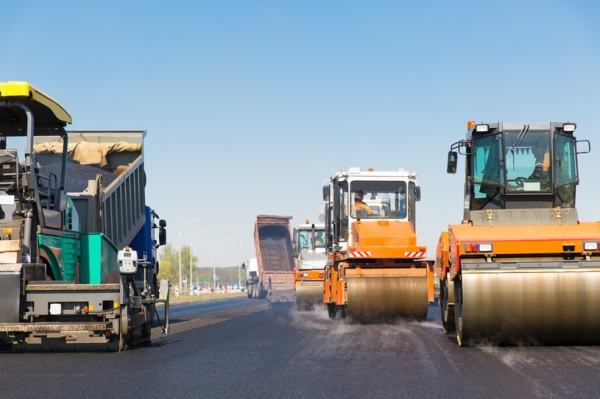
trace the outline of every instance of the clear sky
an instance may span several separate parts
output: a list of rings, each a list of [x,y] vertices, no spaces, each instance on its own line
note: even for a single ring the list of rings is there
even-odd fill
[[[73,116],[72,130],[147,129],[145,145],[148,202],[168,224],[169,241],[177,249],[180,230],[182,245],[189,245],[194,233],[209,229],[208,233],[193,236],[193,250],[203,266],[224,266],[234,265],[254,254],[253,227],[256,214],[289,214],[295,223],[317,220],[322,201],[321,184],[338,170],[352,166],[383,170],[416,169],[423,196],[417,211],[418,244],[427,245],[432,260],[440,231],[462,219],[463,158],[456,175],[446,175],[446,156],[451,144],[465,137],[467,121],[492,122],[574,121],[578,123],[577,138],[592,140],[592,153],[580,157],[579,215],[582,220],[600,220],[599,193],[600,67],[600,2],[564,0],[446,1],[92,1],[23,1],[3,4],[3,31],[0,37],[0,81],[26,80],[59,101]],[[200,221],[182,225],[195,217]]]

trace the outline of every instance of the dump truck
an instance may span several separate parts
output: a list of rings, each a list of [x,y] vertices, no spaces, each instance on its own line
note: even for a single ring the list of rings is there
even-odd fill
[[[258,215],[255,224],[254,239],[256,254],[256,261],[257,273],[249,278],[246,283],[249,298],[267,298],[271,304],[276,303],[291,303],[295,302],[294,283],[294,258],[290,228],[290,222],[291,216],[279,215]]]
[[[311,224],[308,219],[306,223],[297,225],[294,229],[293,234],[293,242],[295,258],[296,263],[294,277],[294,283],[296,302],[296,306],[298,310],[309,310],[313,309],[315,304],[323,304],[323,291],[324,269],[327,261],[327,257],[325,245],[325,223]]]
[[[426,319],[429,304],[434,298],[433,262],[427,259],[427,247],[417,244],[416,227],[416,202],[420,200],[420,188],[417,184],[415,170],[376,171],[371,168],[365,171],[357,167],[350,167],[334,174],[323,187],[323,198],[326,204],[326,230],[328,259],[325,270],[324,291],[324,300],[330,318],[335,318],[339,310],[342,318],[349,316],[356,322],[389,322],[401,319],[412,319],[422,321]]]
[[[56,100],[26,82],[0,83],[0,237],[0,347],[9,350],[121,350],[136,345],[149,343],[156,302],[169,302],[159,299],[157,247],[166,243],[166,224],[145,202],[145,178],[143,156],[144,131],[66,131],[65,127],[72,122],[71,116]],[[25,138],[24,152],[11,148],[12,142],[22,143]],[[161,284],[164,298],[168,293],[168,286]]]
[[[452,144],[448,156],[447,173],[456,173],[458,154],[465,155],[465,172],[463,218],[458,224],[452,224],[440,236],[436,253],[436,270],[440,280],[440,305],[445,333],[456,335],[459,346],[468,346],[482,342],[496,344],[584,344],[600,342],[600,289],[600,224],[596,222],[581,222],[575,205],[576,187],[579,182],[577,159],[579,154],[589,152],[591,148],[589,141],[575,139],[576,124],[569,122],[510,122],[478,123],[470,121],[466,138]]]

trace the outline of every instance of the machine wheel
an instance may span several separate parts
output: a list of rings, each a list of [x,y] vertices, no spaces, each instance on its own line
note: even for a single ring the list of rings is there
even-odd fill
[[[468,342],[464,339],[463,332],[463,322],[462,318],[463,304],[463,299],[462,282],[460,274],[454,281],[455,305],[455,319],[456,335],[458,344],[462,347],[466,347],[470,346]]]
[[[456,332],[456,326],[454,306],[454,286],[452,281],[451,283],[447,277],[445,280],[440,280],[440,305],[443,330],[445,334],[450,334]]]
[[[334,319],[336,316],[337,312],[337,308],[336,304],[332,303],[327,303],[328,314],[330,319]]]

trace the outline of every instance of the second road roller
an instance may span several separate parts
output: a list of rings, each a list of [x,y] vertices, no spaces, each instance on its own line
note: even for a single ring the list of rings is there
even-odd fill
[[[421,321],[426,319],[429,301],[433,301],[433,262],[427,261],[427,247],[417,244],[416,229],[416,202],[420,200],[420,189],[416,181],[416,171],[389,171],[361,170],[355,166],[336,173],[323,187],[323,196],[326,206],[326,230],[328,259],[325,271],[323,301],[327,307],[330,318],[335,318],[339,311],[342,318],[348,317],[357,322],[390,322],[400,319],[413,319]]]
[[[464,217],[460,224],[450,225],[440,238],[436,255],[436,270],[440,280],[440,303],[445,333],[456,333],[459,345],[468,346],[482,342],[488,344],[591,344],[600,342],[600,224],[596,222],[581,222],[575,206],[576,188],[579,182],[577,160],[578,154],[590,152],[590,141],[575,139],[576,124],[568,122],[516,123],[481,123],[469,122],[467,138],[453,144],[448,155],[447,173],[456,173],[458,154],[465,155]]]
[[[327,259],[327,255],[325,249],[325,228],[323,223],[311,224],[308,219],[305,224],[300,224],[293,229],[293,242],[295,259],[296,265],[294,275],[294,283],[296,295],[296,305],[298,310],[312,310],[316,304],[322,304],[323,294],[323,289],[324,269]]]

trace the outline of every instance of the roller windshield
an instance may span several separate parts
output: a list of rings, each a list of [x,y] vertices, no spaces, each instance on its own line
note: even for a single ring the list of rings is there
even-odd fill
[[[300,250],[307,249],[312,249],[312,230],[298,230],[299,238],[299,242]],[[325,248],[324,229],[315,229],[315,248]]]
[[[556,193],[564,203],[572,203],[574,199],[574,190],[577,179],[576,153],[574,140],[571,136],[556,134],[553,144],[550,139],[551,135],[549,131],[529,131],[525,133],[518,131],[503,131],[505,132],[474,139],[471,153],[470,174],[472,178],[471,192],[472,204],[472,209],[481,209],[502,192],[508,195],[512,193],[540,193],[551,194],[556,188]]]
[[[402,181],[354,181],[351,185],[351,215],[354,218],[367,219],[402,219],[406,217],[406,182]]]

